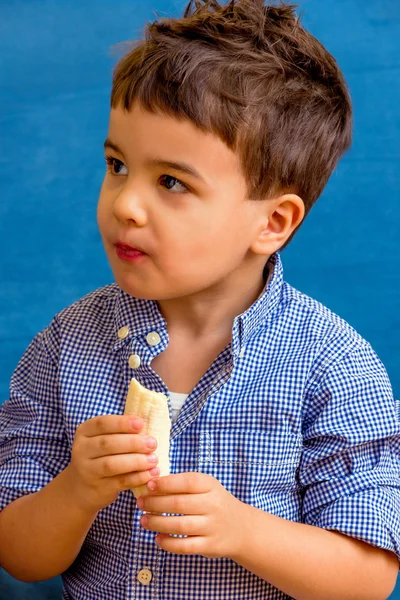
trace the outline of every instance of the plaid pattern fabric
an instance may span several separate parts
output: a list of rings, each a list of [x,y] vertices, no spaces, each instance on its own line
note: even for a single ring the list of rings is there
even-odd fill
[[[394,401],[386,371],[369,344],[338,316],[284,282],[279,253],[269,258],[270,277],[260,298],[234,321],[232,341],[221,353],[187,398],[171,431],[170,459],[172,472],[199,471],[215,476],[230,492],[243,501],[282,518],[338,531],[400,555],[400,462],[399,403]],[[145,386],[168,395],[167,387],[150,366],[152,359],[166,348],[169,339],[166,324],[155,302],[131,297],[112,284],[96,290],[56,315],[50,325],[33,339],[11,377],[10,398],[0,408],[0,509],[21,495],[39,490],[68,465],[76,427],[96,415],[122,413],[129,382],[133,375]],[[141,513],[130,490],[120,494],[116,502],[100,512],[89,531],[78,558],[63,575],[63,599],[86,600],[283,600],[289,596],[230,560],[170,554],[156,547],[153,533],[140,528]],[[147,586],[140,581],[140,570],[147,568],[153,575]],[[150,332],[158,332],[161,342],[151,346],[146,338]],[[133,371],[128,362],[131,354],[140,356],[140,366]],[[120,340],[118,330],[127,326],[128,335]]]

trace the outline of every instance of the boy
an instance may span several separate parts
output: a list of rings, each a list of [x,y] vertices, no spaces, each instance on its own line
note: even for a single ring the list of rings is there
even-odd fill
[[[146,39],[120,60],[114,75],[108,136],[105,144],[107,171],[99,199],[98,224],[116,283],[99,289],[62,311],[31,343],[12,376],[10,400],[1,407],[0,479],[1,483],[0,564],[14,576],[28,582],[63,574],[64,599],[252,600],[294,598],[301,600],[353,599],[384,600],[394,589],[400,552],[399,420],[386,371],[368,343],[336,315],[283,282],[279,251],[290,241],[351,141],[351,106],[345,82],[333,58],[299,23],[292,5],[265,6],[258,0],[244,0],[221,6],[213,0],[188,6],[182,19],[164,19],[148,26]],[[141,434],[142,420],[122,415],[129,382],[133,375],[148,388],[167,394],[173,423],[170,445],[171,476],[158,477],[156,441]],[[129,488],[147,483],[149,494],[136,500]]]

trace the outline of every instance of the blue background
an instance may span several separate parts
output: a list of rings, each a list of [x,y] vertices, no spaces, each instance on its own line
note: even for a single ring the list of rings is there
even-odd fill
[[[0,245],[1,267],[0,312],[0,402],[7,398],[10,375],[31,338],[49,323],[55,313],[90,291],[112,281],[95,220],[96,203],[104,171],[102,144],[106,134],[112,68],[116,58],[109,49],[120,41],[141,37],[144,24],[155,19],[154,10],[162,16],[180,15],[187,2],[162,0],[28,0],[0,1],[1,14],[0,27]],[[345,155],[324,192],[290,246],[282,254],[287,281],[322,302],[352,324],[372,345],[388,369],[396,396],[400,397],[399,341],[400,317],[399,255],[397,243],[399,237],[400,81],[400,2],[396,0],[299,0],[303,23],[337,59],[348,82],[354,105],[354,141],[351,151]],[[0,570],[0,599],[60,599],[60,579],[28,585],[16,581]],[[400,581],[391,599],[400,598]]]

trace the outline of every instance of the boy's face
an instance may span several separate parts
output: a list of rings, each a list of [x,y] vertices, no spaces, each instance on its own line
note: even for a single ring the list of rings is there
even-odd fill
[[[188,296],[230,281],[244,281],[260,271],[267,258],[251,251],[252,240],[257,237],[265,210],[264,202],[246,200],[246,186],[236,155],[215,135],[201,131],[188,121],[179,121],[172,117],[146,112],[138,103],[128,112],[119,107],[111,111],[105,154],[108,164],[98,203],[98,222],[106,253],[118,285],[129,294],[137,297],[160,300]],[[155,164],[156,160],[186,164],[196,171],[202,179],[171,166]],[[117,244],[124,244],[140,250],[145,254],[128,253]]]

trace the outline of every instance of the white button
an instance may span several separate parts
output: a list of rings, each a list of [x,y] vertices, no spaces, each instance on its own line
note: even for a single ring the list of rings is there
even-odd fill
[[[118,337],[119,339],[123,339],[127,337],[129,333],[129,328],[126,326],[122,327],[118,330]]]
[[[158,333],[156,332],[150,332],[146,337],[146,339],[149,345],[151,346],[155,346],[159,344],[161,340],[161,339]]]
[[[133,355],[130,355],[128,361],[129,365],[132,369],[136,369],[140,367],[141,361],[139,356],[135,354],[131,354]]]
[[[242,358],[244,357],[245,351],[245,347],[242,347],[241,351],[240,349],[239,357]]]
[[[150,570],[146,568],[142,569],[138,572],[137,578],[142,585],[148,585],[150,582],[152,578],[152,574]]]

